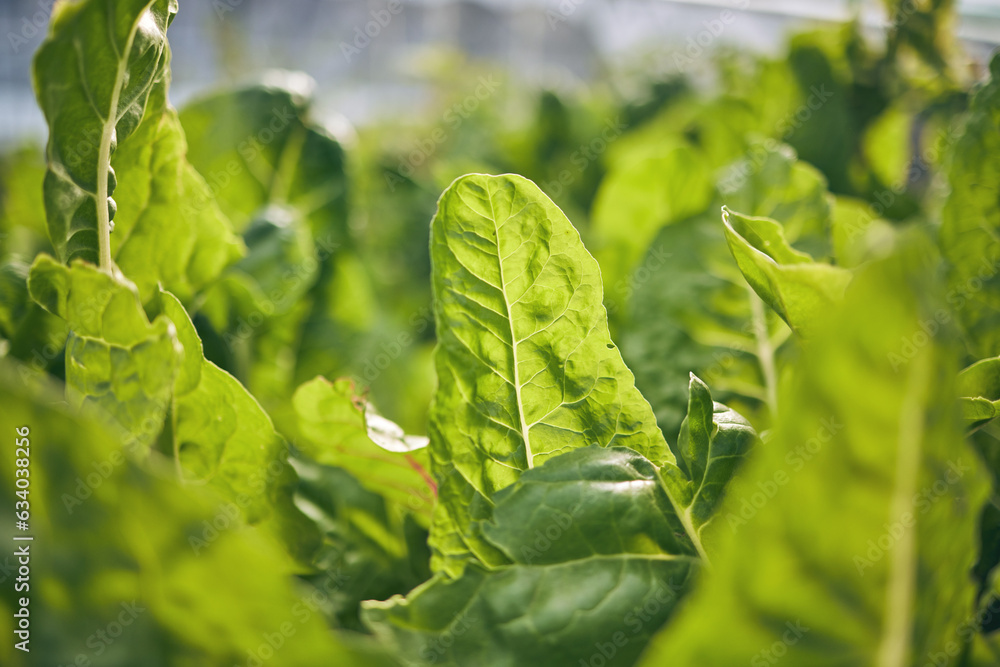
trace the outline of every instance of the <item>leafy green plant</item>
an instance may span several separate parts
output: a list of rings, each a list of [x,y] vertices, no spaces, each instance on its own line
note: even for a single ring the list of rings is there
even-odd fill
[[[0,427],[32,433],[32,654],[0,645],[2,664],[78,664],[96,626],[127,610],[135,623],[102,653],[110,665],[546,665],[851,665],[996,664],[1000,591],[1000,364],[997,346],[998,56],[990,80],[967,92],[955,75],[946,29],[948,3],[934,3],[893,28],[885,52],[868,53],[856,27],[793,37],[787,59],[721,60],[727,93],[707,100],[682,83],[658,86],[654,101],[625,104],[540,94],[528,133],[499,131],[495,106],[470,118],[426,168],[372,172],[399,161],[315,116],[309,77],[287,72],[197,99],[179,113],[169,105],[169,29],[177,2],[83,0],[55,5],[50,32],[35,58],[32,77],[50,131],[44,166],[26,149],[3,158],[0,275]],[[612,111],[629,119],[574,176],[580,127],[601,131]],[[925,125],[947,125],[954,144],[926,161],[910,143]],[[0,460],[4,498],[25,500],[18,463]],[[468,174],[451,181],[431,211],[433,195],[468,163],[535,176]],[[948,178],[949,193],[909,176],[917,167]],[[22,604],[5,585],[0,605],[8,613]],[[390,418],[402,414],[428,435],[413,435]],[[816,118],[792,125],[804,103]]]

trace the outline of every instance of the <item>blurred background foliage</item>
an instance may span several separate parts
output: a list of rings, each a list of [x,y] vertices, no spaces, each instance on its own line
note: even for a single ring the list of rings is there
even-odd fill
[[[172,32],[173,93],[187,137],[189,158],[250,251],[219,282],[194,297],[195,319],[209,358],[242,380],[287,433],[290,392],[316,374],[351,377],[370,392],[378,408],[413,433],[423,433],[433,383],[427,228],[438,194],[456,177],[468,172],[519,173],[538,183],[571,218],[602,265],[613,331],[668,434],[679,427],[690,369],[703,375],[717,393],[767,428],[767,373],[779,373],[788,330],[771,314],[760,323],[715,222],[720,205],[782,220],[796,245],[822,258],[833,256],[828,234],[834,220],[858,217],[930,224],[943,192],[937,175],[967,101],[969,83],[981,77],[991,38],[982,25],[1000,27],[996,10],[967,3],[964,44],[954,38],[959,20],[952,2],[918,3],[912,14],[887,1],[890,20],[878,20],[878,5],[821,3],[811,10],[721,3],[649,3],[628,11],[612,3],[406,4],[369,38],[362,31],[385,8],[373,3],[292,3],[282,18],[271,4],[223,2],[182,8]],[[48,249],[39,186],[43,172],[41,147],[31,139],[34,117],[19,136],[8,136],[1,163],[4,272],[21,274],[37,252]],[[28,301],[17,305],[28,313],[1,323],[10,355],[58,374],[61,355],[19,341],[17,326],[60,331],[60,324]],[[17,90],[14,66],[32,46],[27,40],[10,61],[6,90]],[[316,77],[287,71],[261,71],[266,62],[316,69]],[[319,52],[312,23],[337,27]],[[8,28],[30,12],[8,7]],[[763,363],[756,328],[769,332]],[[763,34],[774,40],[763,52],[752,42]],[[802,14],[847,21],[804,21]],[[638,34],[620,44],[629,27]]]
[[[799,354],[789,327],[748,288],[733,260],[718,219],[721,206],[781,221],[790,244],[818,259],[849,268],[888,251],[898,228],[938,226],[973,84],[985,77],[987,56],[1000,38],[1000,9],[989,3],[920,2],[912,13],[894,0],[879,3],[733,3],[497,2],[410,3],[366,42],[363,32],[383,3],[222,1],[182,4],[170,36],[174,59],[171,95],[187,137],[189,159],[215,198],[190,203],[191,207],[218,206],[245,243],[246,254],[213,283],[185,299],[209,359],[231,373],[260,401],[284,437],[306,447],[292,394],[316,375],[351,378],[381,412],[412,434],[424,434],[434,384],[428,225],[442,189],[466,172],[518,173],[534,181],[566,212],[601,265],[612,334],[669,441],[675,438],[685,413],[690,371],[706,381],[715,397],[744,414],[761,433],[771,428],[778,385]],[[38,110],[25,111],[27,61],[41,37],[24,35],[37,5],[5,2],[5,26],[25,42],[11,41],[0,101],[10,112],[0,162],[0,354],[62,379],[65,324],[30,301],[23,287],[31,259],[53,249],[47,238],[41,184],[45,170]],[[332,625],[359,631],[358,603],[408,591],[427,578],[426,520],[361,485],[347,470],[301,458],[299,503],[312,507],[324,542],[310,581],[346,571],[350,582],[321,609]],[[53,430],[69,428],[55,412],[35,416]],[[260,554],[246,565],[248,575],[275,565]],[[178,613],[166,600],[157,613],[168,626]],[[99,457],[99,432],[79,436]],[[185,531],[186,504],[168,531]],[[234,538],[231,558],[254,548]],[[110,573],[123,591],[133,584],[120,571]],[[122,543],[123,559],[149,556]],[[146,506],[138,503],[134,522],[143,523]],[[997,440],[984,431],[982,449]]]

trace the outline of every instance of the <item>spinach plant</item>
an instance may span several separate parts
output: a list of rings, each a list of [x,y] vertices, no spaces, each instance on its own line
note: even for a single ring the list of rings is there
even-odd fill
[[[794,38],[787,61],[756,60],[750,95],[738,63],[721,64],[730,92],[708,101],[674,85],[659,109],[627,108],[641,122],[616,139],[601,167],[572,187],[566,212],[525,176],[471,173],[450,182],[425,226],[401,236],[431,237],[426,257],[432,302],[408,320],[421,328],[393,355],[412,377],[433,385],[426,436],[410,434],[377,411],[365,388],[343,374],[397,314],[376,303],[378,265],[404,249],[364,240],[352,195],[372,191],[371,176],[350,167],[354,139],[317,118],[308,76],[285,72],[239,89],[212,93],[177,111],[169,104],[169,27],[178,7],[174,0],[83,0],[55,4],[50,31],[34,60],[33,80],[50,131],[44,167],[20,153],[2,161],[4,250],[0,267],[0,421],[6,433],[27,423],[32,433],[33,653],[0,646],[2,664],[77,664],[98,620],[131,610],[135,626],[105,650],[108,665],[546,665],[851,665],[996,664],[1000,550],[1000,360],[997,356],[999,59],[991,64],[991,79],[965,95],[943,46],[946,2],[894,27],[879,58],[860,49],[857,29]],[[912,157],[893,143],[906,123],[939,116],[955,96],[969,98],[969,112],[949,119],[958,140],[934,161],[948,193],[907,181],[896,202],[873,209],[864,189],[894,179]],[[871,81],[910,86],[896,63],[909,50],[942,78],[940,99],[917,85],[908,93],[929,105],[919,114],[864,91]],[[782,127],[811,94],[810,77],[834,91],[818,117],[838,141],[828,147],[810,129]],[[497,162],[548,175],[551,167],[520,138]],[[542,97],[541,134],[576,114],[551,93]],[[420,175],[407,182],[405,220],[418,218]],[[15,463],[0,457],[4,497],[14,497]],[[571,139],[554,137],[551,155],[573,155]],[[20,604],[5,586],[0,608]]]

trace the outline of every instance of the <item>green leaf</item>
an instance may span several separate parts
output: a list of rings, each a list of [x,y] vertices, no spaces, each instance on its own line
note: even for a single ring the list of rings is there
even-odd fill
[[[171,417],[170,432],[180,478],[187,483],[211,484],[253,524],[261,523],[285,541],[292,555],[306,561],[317,546],[317,532],[294,507],[292,497],[298,479],[286,461],[286,445],[254,398],[231,376],[204,358],[200,339],[178,299],[165,291],[160,293],[161,316],[149,323],[134,286],[79,260],[67,267],[44,255],[35,262],[28,283],[34,300],[67,322],[71,331],[66,350],[67,393],[72,404],[93,403],[99,406],[144,449],[159,437],[169,410]]]
[[[88,413],[67,409],[55,387],[36,392],[18,381],[19,368],[0,363],[0,428],[14,440],[15,428],[27,428],[31,464],[30,509],[31,542],[13,543],[13,524],[8,523],[0,532],[6,544],[29,544],[31,557],[30,654],[13,649],[13,641],[0,646],[0,661],[11,667],[72,664],[93,647],[107,649],[101,664],[170,667],[183,664],[242,665],[266,645],[268,635],[286,638],[274,654],[276,663],[293,667],[314,667],[318,656],[334,656],[336,663],[356,667],[380,667],[395,664],[370,643],[329,632],[315,601],[326,599],[327,581],[305,588],[282,575],[283,555],[270,543],[221,515],[211,494],[164,477],[157,455],[144,466],[122,451],[130,434],[117,428],[109,429]],[[0,496],[12,503],[15,496],[15,456],[0,459]],[[18,606],[12,587],[0,597],[0,613],[11,619]],[[108,638],[125,625],[111,643],[97,640],[96,629]]]
[[[989,421],[996,417],[998,413],[998,406],[997,401],[993,401],[980,397],[960,397],[960,403],[962,410],[963,417],[966,421],[971,422],[976,424]]]
[[[648,404],[634,387],[633,377],[609,337],[598,265],[581,244],[579,235],[559,209],[529,181],[517,176],[470,175],[457,180],[442,196],[431,229],[435,322],[439,342],[436,354],[438,389],[431,407],[431,463],[440,482],[451,468],[478,493],[487,498],[514,482],[522,472],[563,451],[593,444],[629,447],[660,464],[670,456]],[[456,510],[443,494],[437,508],[444,524],[454,520]]]
[[[702,215],[665,228],[653,243],[637,274],[630,307],[620,322],[620,345],[624,359],[636,374],[636,385],[653,406],[660,429],[666,434],[677,434],[685,416],[692,370],[709,384],[715,397],[738,409],[762,429],[769,425],[767,379],[764,375],[751,297],[755,298],[734,264],[714,215]],[[761,315],[760,335],[772,351],[779,348],[791,334],[781,318],[760,304],[756,311]]]
[[[954,26],[956,22],[955,7],[958,3],[951,0],[940,0],[924,6],[911,5],[902,0],[883,0],[890,18],[891,29],[888,35],[887,52],[902,62],[901,54],[910,51],[931,68],[942,83],[948,84],[950,78],[960,76],[950,70],[959,68],[960,50],[957,44]]]
[[[949,283],[951,290],[949,302],[965,332],[970,350],[974,358],[993,357],[1000,349],[1000,54],[991,61],[991,80],[977,91],[972,100],[972,111],[964,126],[964,132],[954,145],[948,175],[952,190],[944,206],[940,231],[941,249],[950,266]]]
[[[385,599],[393,595],[405,593],[429,578],[429,552],[426,545],[427,533],[412,522],[410,516],[401,516],[383,496],[367,490],[357,479],[344,470],[295,457],[292,461],[300,479],[296,494],[296,505],[317,524],[323,535],[323,544],[314,561],[316,572],[305,579],[321,586],[325,580],[334,580],[338,585],[328,592],[330,597],[324,611],[336,626],[365,631],[359,617],[362,600]]]
[[[491,572],[474,563],[468,566],[456,581],[438,576],[405,597],[364,604],[364,619],[382,643],[394,647],[408,664],[511,666],[529,664],[574,667],[602,654],[605,665],[632,665],[651,635],[669,618],[697,569],[698,558],[660,483],[654,465],[627,448],[592,446],[567,452],[522,475],[516,483],[496,494],[494,516],[482,527],[486,536],[514,562]]]
[[[355,476],[366,489],[429,519],[437,488],[430,474],[426,438],[405,435],[397,425],[374,412],[369,404],[356,395],[353,381],[342,379],[331,382],[320,376],[299,387],[293,398],[300,437],[295,443],[303,453],[318,463],[340,467]]]
[[[33,303],[27,289],[28,266],[21,262],[11,261],[0,266],[0,311],[0,335],[8,339],[13,337],[20,323],[26,316]]]
[[[724,234],[717,224],[717,207],[662,229],[651,244],[642,263],[626,285],[616,287],[630,303],[625,312],[617,314],[622,354],[636,374],[636,384],[652,405],[663,433],[672,434],[679,430],[689,391],[689,373],[693,371],[710,385],[716,398],[748,417],[760,431],[769,428],[776,404],[776,386],[796,348],[782,319],[763,305],[734,264]],[[829,243],[824,234],[830,220],[830,199],[825,180],[812,166],[799,162],[790,147],[770,141],[749,141],[742,158],[719,171],[717,205],[737,204],[754,216],[778,216],[787,223],[788,238],[797,244],[825,253]]]
[[[314,236],[335,247],[346,242],[347,183],[344,168],[344,151],[331,132],[313,119],[311,112],[315,82],[303,72],[269,72],[262,84],[213,94],[188,104],[179,114],[190,145],[187,157],[212,187],[223,211],[232,221],[237,230],[242,231],[264,206],[273,204],[290,206],[303,216]]]
[[[170,403],[174,381],[179,369],[183,353],[174,324],[165,317],[158,317],[151,323],[144,312],[135,286],[126,280],[101,271],[91,264],[75,260],[68,268],[47,255],[39,255],[31,269],[27,283],[32,298],[49,312],[65,320],[70,330],[65,352],[67,395],[74,407],[86,402],[98,405],[125,431],[131,433],[140,447],[149,447],[161,431]]]
[[[888,222],[875,216],[872,205],[862,200],[843,197],[836,197],[830,231],[834,257],[838,266],[849,268],[857,267],[865,261],[884,252],[891,247],[894,231]]]
[[[605,161],[611,171],[637,159],[682,144],[699,148],[710,170],[714,171],[745,155],[749,147],[749,138],[759,131],[761,123],[749,105],[728,95],[707,99],[685,92],[669,101],[653,118],[640,124],[630,126],[627,132],[608,146]]]
[[[0,238],[3,242],[2,259],[17,259],[28,263],[40,252],[53,252],[48,236],[43,195],[43,186],[46,169],[44,150],[32,144],[27,144],[22,147],[0,156]]]
[[[36,374],[51,373],[59,375],[65,359],[64,348],[69,333],[65,321],[45,310],[31,299],[27,282],[28,268],[18,262],[12,262],[0,268],[4,275],[6,295],[4,305],[0,306],[1,316],[9,321],[3,326],[10,327],[0,333],[6,340],[7,349],[0,352],[0,356],[6,356],[24,362],[18,369]]]
[[[985,503],[979,522],[979,557],[973,569],[973,573],[975,580],[979,586],[977,597],[981,603],[990,590],[993,571],[1000,562],[1000,501],[994,493],[989,502]]]
[[[236,338],[229,344],[235,348],[237,342],[248,344],[254,342],[253,336],[247,334],[247,325],[252,321],[258,337],[269,332],[262,321],[291,313],[298,314],[302,300],[314,283],[318,272],[317,252],[309,231],[296,211],[285,206],[270,206],[261,210],[245,229],[243,236],[247,249],[247,255],[228,269],[223,279],[208,292],[202,310],[217,329]]]
[[[296,219],[297,211],[284,207],[272,206],[261,211],[259,216],[254,218],[244,232],[244,239],[249,250],[248,254],[233,267],[233,273],[244,277],[256,296],[255,307],[262,308],[267,314],[285,312],[303,297],[315,280],[318,266],[317,253],[308,228]],[[281,299],[275,299],[274,295],[281,295]]]
[[[142,122],[131,138],[114,153],[112,163],[119,184],[115,192],[118,209],[112,241],[112,253],[118,266],[137,286],[145,302],[152,298],[160,285],[186,302],[213,282],[225,268],[240,257],[243,251],[242,245],[232,232],[230,223],[218,208],[206,183],[186,160],[187,144],[175,110],[169,107],[166,100],[167,87],[165,81],[153,87]]]
[[[742,461],[757,441],[756,433],[744,418],[724,405],[713,401],[709,388],[695,375],[691,374],[687,416],[682,423],[676,447],[672,447],[677,460],[676,465],[665,465],[662,470],[664,483],[679,504],[678,510],[687,513],[686,522],[696,531],[700,542],[705,543],[703,535],[716,515],[717,508]]]
[[[653,465],[634,451],[622,447],[603,448],[593,445],[555,457],[536,471],[521,476],[517,482],[496,495],[493,516],[483,527],[485,537],[504,552],[512,563],[523,565],[547,565],[599,557],[616,557],[624,555],[658,557],[667,554],[696,558],[696,550],[685,533]],[[560,528],[558,537],[554,537],[554,525]]]
[[[868,126],[862,139],[864,157],[878,181],[888,187],[898,191],[903,191],[907,184],[907,172],[913,157],[910,153],[915,115],[908,107],[907,102],[903,101],[890,106]]]
[[[432,454],[433,470],[438,484],[437,503],[433,506],[429,542],[432,552],[431,567],[434,572],[442,571],[451,576],[458,576],[470,557],[488,567],[500,567],[508,562],[507,557],[482,535],[482,523],[492,517],[493,501],[470,484],[452,463],[435,461]]]
[[[651,646],[641,665],[727,665],[763,663],[781,651],[784,663],[799,665],[869,664],[894,665],[923,664],[929,654],[963,638],[956,634],[972,608],[976,591],[968,574],[975,560],[975,526],[989,486],[962,434],[954,401],[955,354],[946,337],[930,342],[905,361],[898,354],[899,341],[920,330],[920,323],[939,307],[929,295],[929,263],[912,259],[910,253],[865,267],[849,288],[843,305],[832,310],[796,365],[795,380],[785,387],[780,418],[771,439],[754,454],[729,492],[720,513],[731,529],[720,534],[712,568],[679,616]],[[925,247],[912,255],[926,256]]]
[[[201,304],[200,313],[206,316],[224,343],[226,367],[247,386],[275,417],[284,417],[282,426],[287,428],[294,419],[288,399],[293,391],[298,354],[306,319],[313,306],[308,296],[320,270],[317,251],[309,230],[298,212],[288,207],[274,205],[261,210],[243,232],[248,253],[224,274],[223,278],[210,288]]]
[[[981,360],[964,369],[958,376],[958,393],[962,398],[963,416],[968,421],[977,423],[991,420],[1000,414],[1000,356]]]
[[[611,170],[601,185],[594,201],[592,230],[598,250],[596,255],[601,267],[606,292],[610,298],[618,299],[619,290],[615,289],[621,281],[626,281],[661,228],[700,212],[709,205],[713,192],[711,173],[699,150],[669,142],[660,150],[618,165]]]
[[[77,257],[108,268],[111,264],[111,252],[108,240],[116,203],[110,199],[116,184],[115,172],[111,168],[111,157],[118,145],[124,143],[140,123],[152,87],[165,75],[168,59],[166,29],[177,10],[176,0],[88,0],[54,5],[48,36],[35,55],[32,73],[35,91],[49,127],[48,164],[44,187],[50,238],[60,258],[67,263]]]
[[[787,238],[810,243],[820,253],[825,245],[816,238],[825,239],[826,227],[831,215],[831,196],[828,192],[826,179],[815,167],[798,159],[794,151],[787,145],[767,141],[752,143],[743,158],[727,166],[719,175],[718,186],[721,199],[730,210],[747,211],[751,215],[781,220]]]
[[[767,218],[750,218],[723,208],[723,219],[727,241],[738,266],[749,284],[763,301],[780,315],[794,331],[807,334],[813,330],[817,319],[840,300],[852,276],[851,271],[830,265],[816,262],[807,254],[794,249],[786,240],[780,224]]]
[[[355,350],[342,350],[345,332],[356,333],[361,325],[338,313],[344,291],[362,292],[363,273],[351,275],[354,285],[341,284],[345,269],[354,260],[348,226],[348,182],[344,149],[328,127],[320,123],[312,111],[314,81],[306,74],[295,72],[269,72],[260,84],[216,93],[188,104],[179,114],[189,141],[188,158],[212,188],[223,211],[243,235],[250,252],[209,295],[204,310],[226,342],[232,370],[277,417],[282,427],[294,422],[286,401],[297,385],[319,374],[346,375],[345,363]]]
[[[293,495],[299,478],[287,460],[288,450],[284,439],[276,432],[270,419],[254,398],[235,378],[204,358],[201,341],[189,317],[176,297],[168,292],[160,291],[160,304],[164,314],[175,323],[183,349],[184,359],[173,390],[171,434],[178,472],[182,480],[191,484],[209,484],[220,492],[224,498],[236,505],[251,524],[259,524],[283,540],[293,557],[308,563],[317,546],[317,531],[294,506]]]
[[[971,648],[961,664],[961,667],[992,667],[1000,656],[1000,642],[995,633],[989,636],[984,636],[979,633],[972,635]],[[988,614],[992,617],[998,605],[993,603],[992,609],[984,608],[981,613]],[[972,623],[964,627],[967,634],[976,626]]]

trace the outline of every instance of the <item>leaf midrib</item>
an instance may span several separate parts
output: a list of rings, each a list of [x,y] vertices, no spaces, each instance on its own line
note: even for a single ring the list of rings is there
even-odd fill
[[[888,667],[905,667],[908,658],[913,619],[912,611],[915,593],[916,563],[916,542],[914,532],[918,529],[914,526],[904,531],[891,551],[881,638],[878,646],[879,664]],[[911,499],[915,497],[924,433],[921,405],[929,380],[929,364],[927,355],[913,361],[900,408],[896,466],[897,474],[890,505],[890,518],[902,516],[909,511]]]
[[[511,341],[513,372],[513,384],[515,392],[515,398],[522,438],[525,446],[526,461],[528,469],[533,469],[533,456],[529,436],[529,428],[525,420],[520,381],[517,344],[510,301],[506,291],[506,282],[504,276],[503,260],[500,247],[500,229],[493,201],[494,194],[487,185],[486,192],[490,207],[491,216],[495,229],[495,240],[499,273],[499,287],[503,300],[511,337]]]

